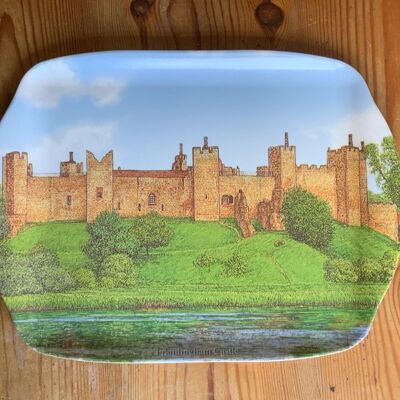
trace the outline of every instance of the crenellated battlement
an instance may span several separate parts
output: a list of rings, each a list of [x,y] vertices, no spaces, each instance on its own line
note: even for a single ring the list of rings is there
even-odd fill
[[[297,166],[296,169],[298,172],[309,171],[319,171],[324,172],[329,171],[333,171],[332,167],[330,167],[324,164],[323,165],[319,165],[311,164],[312,165],[306,164],[301,164]]]

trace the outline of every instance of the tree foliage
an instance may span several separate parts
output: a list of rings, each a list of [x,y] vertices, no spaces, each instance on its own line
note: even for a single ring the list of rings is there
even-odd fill
[[[96,276],[93,271],[87,268],[80,268],[75,271],[74,270],[73,276],[75,284],[75,288],[85,288],[92,289],[96,288],[97,284],[97,281]]]
[[[131,229],[131,234],[143,249],[145,249],[147,256],[150,249],[166,246],[170,241],[173,235],[173,229],[169,225],[165,218],[164,218],[155,212],[151,212],[146,215],[135,219],[135,220]]]
[[[389,136],[383,138],[380,145],[370,143],[366,147],[366,156],[371,172],[375,175],[378,186],[382,189],[384,197],[391,200],[394,203],[400,208],[400,160],[398,156],[393,138]]]
[[[136,266],[130,257],[124,254],[116,254],[108,256],[104,261],[102,269],[102,273],[100,279],[100,286],[108,288],[131,288],[136,286],[138,282],[138,272]]]
[[[329,258],[324,264],[324,274],[325,280],[335,283],[356,283],[358,280],[358,276],[353,264],[349,260]]]
[[[124,225],[120,216],[115,212],[102,211],[93,222],[87,225],[87,230],[89,234],[89,239],[83,248],[84,252],[93,263],[89,264],[93,267],[97,275],[101,273],[100,269],[104,260],[111,255],[116,254],[125,254],[132,258],[139,252],[138,244],[129,233],[128,228]]]
[[[207,253],[208,252],[204,252],[200,254],[199,254],[193,262],[193,264],[196,268],[203,269],[210,271],[211,267],[216,263],[216,259],[212,256]]]
[[[7,218],[5,202],[4,198],[0,193],[0,242],[6,239],[9,233],[9,226]],[[1,191],[1,186],[0,189]]]
[[[236,250],[233,254],[224,261],[224,271],[227,276],[238,277],[240,277],[244,275],[248,272],[249,267],[247,262],[245,258],[240,252],[239,250]]]
[[[286,195],[283,202],[282,210],[281,210],[285,227],[290,236],[296,240],[303,242],[317,249],[322,250],[328,247],[333,237],[334,230],[333,221],[331,214],[330,206],[324,201],[313,194],[297,187],[290,190]]]

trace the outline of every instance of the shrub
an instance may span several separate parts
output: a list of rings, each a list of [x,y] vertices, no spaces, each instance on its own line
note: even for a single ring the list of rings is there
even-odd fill
[[[6,211],[4,198],[0,193],[0,242],[6,239],[9,233],[9,225],[8,223]]]
[[[124,254],[115,254],[106,258],[103,263],[102,269],[102,273],[100,279],[100,286],[108,288],[129,288],[137,286],[138,280],[138,272],[136,266],[130,257]]]
[[[81,268],[75,271],[74,270],[73,276],[75,283],[75,287],[78,288],[87,288],[92,289],[96,287],[97,286],[96,277],[93,271],[87,268]]]
[[[280,247],[284,245],[285,245],[286,242],[284,241],[286,240],[280,239],[276,240],[275,239],[274,246],[276,247]]]
[[[264,229],[262,225],[259,221],[258,219],[254,219],[251,221],[253,226],[254,227],[256,232],[263,232],[264,230]]]
[[[105,211],[100,213],[94,221],[86,226],[90,237],[84,248],[84,252],[92,262],[90,265],[98,276],[101,272],[100,269],[103,262],[108,256],[115,254],[125,254],[131,257],[135,257],[139,251],[138,244],[129,234],[128,229],[124,225],[122,220],[116,212],[109,212]]]
[[[31,268],[28,267],[26,257],[23,255],[16,254],[8,257],[6,266],[0,269],[0,292],[5,296],[9,296],[29,294],[34,294],[42,291],[42,287],[37,281]]]
[[[324,274],[325,280],[335,283],[356,283],[358,280],[358,276],[356,272],[353,264],[349,261],[342,259],[334,259],[330,258],[325,262],[324,267]]]
[[[354,263],[356,268],[358,276],[358,283],[378,283],[382,282],[381,264],[375,260],[367,258],[362,258],[358,260]]]
[[[399,255],[397,251],[391,250],[389,250],[385,252],[380,261],[381,267],[381,275],[380,277],[382,282],[388,282],[391,280],[393,273],[396,268],[399,261]]]
[[[329,245],[333,237],[334,230],[333,221],[331,214],[330,206],[324,201],[313,194],[297,187],[288,192],[284,198],[283,205],[281,210],[285,227],[290,236],[296,240],[303,242],[317,249],[322,250],[326,249]]]
[[[38,245],[31,250],[26,256],[26,263],[28,268],[30,268],[43,292],[57,292],[69,290],[75,285],[70,275],[61,267],[58,257],[56,253],[40,245]]]
[[[224,261],[224,271],[227,276],[239,277],[245,275],[248,271],[248,265],[245,259],[241,253],[238,250],[233,253],[234,254]]]
[[[143,217],[136,218],[131,229],[131,233],[140,246],[145,249],[147,256],[150,249],[166,246],[170,241],[173,235],[173,230],[168,224],[165,218],[164,218],[155,212],[151,212]]]
[[[212,265],[213,266],[216,262],[215,258],[210,255],[206,252],[204,252],[199,255],[196,258],[193,262],[193,264],[196,268],[203,269],[207,269],[209,272]]]

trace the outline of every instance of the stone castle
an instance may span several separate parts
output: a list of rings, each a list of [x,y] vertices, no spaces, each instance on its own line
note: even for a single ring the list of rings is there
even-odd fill
[[[3,156],[3,189],[12,236],[26,223],[76,220],[93,221],[100,212],[114,210],[124,217],[141,216],[153,210],[164,216],[192,217],[196,220],[215,221],[225,217],[236,217],[246,237],[253,233],[250,219],[257,218],[266,229],[276,230],[283,229],[280,210],[285,193],[297,185],[313,193],[329,203],[333,218],[343,223],[354,226],[366,225],[398,241],[398,219],[395,204],[368,204],[367,193],[367,173],[363,142],[360,148],[355,146],[350,134],[348,144],[336,150],[327,149],[327,165],[296,165],[296,147],[289,144],[288,134],[285,134],[284,144],[268,148],[268,165],[258,167],[255,175],[242,174],[239,167],[229,167],[222,164],[218,146],[209,146],[206,136],[203,146],[192,148],[192,166],[188,165],[188,156],[184,154],[182,143],[170,170],[130,170],[114,169],[112,150],[99,160],[88,150],[86,154],[86,172],[82,163],[74,161],[72,151],[68,161],[61,162],[59,176],[35,176],[27,153],[11,152]]]

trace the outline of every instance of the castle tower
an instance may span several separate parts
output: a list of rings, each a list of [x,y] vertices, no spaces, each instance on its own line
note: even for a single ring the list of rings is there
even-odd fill
[[[73,156],[73,152],[69,152],[69,159],[68,161],[64,161],[60,163],[60,176],[65,177],[72,176],[76,176],[83,175],[83,163],[78,163],[74,161]]]
[[[87,221],[90,222],[94,220],[102,211],[112,211],[113,197],[113,152],[109,151],[99,162],[91,151],[86,151],[87,185]]]
[[[296,185],[296,150],[295,146],[290,146],[288,134],[286,131],[284,145],[270,147],[268,150],[268,155],[269,171],[275,179],[276,183],[275,187],[278,189],[282,189],[286,191],[290,189]]]
[[[179,153],[176,157],[175,155],[175,159],[172,165],[172,170],[177,170],[181,171],[186,170],[188,169],[187,164],[187,158],[186,154],[183,153],[183,145],[184,144],[180,143],[179,148]]]
[[[194,210],[194,216],[195,220],[207,220],[211,221],[219,219],[219,162],[219,150],[217,146],[208,146],[208,137],[204,137],[204,143],[203,147],[194,147],[192,151],[193,153],[193,175],[194,183],[193,188]]]
[[[327,156],[327,161],[328,167],[334,167],[336,171],[337,203],[337,217],[339,221],[349,225],[358,226],[368,224],[367,182],[367,172],[366,161],[363,142],[360,148],[353,146],[353,137],[349,133],[348,141],[348,145],[336,150],[332,150],[328,149]]]
[[[11,152],[13,153],[8,153],[2,158],[3,176],[2,174],[3,186],[3,193],[5,198],[6,208],[10,230],[10,236],[15,235],[22,226],[26,223],[27,215],[27,199],[28,175],[31,175],[32,168],[31,164],[28,164],[28,153]]]

